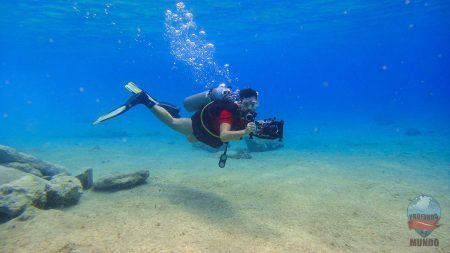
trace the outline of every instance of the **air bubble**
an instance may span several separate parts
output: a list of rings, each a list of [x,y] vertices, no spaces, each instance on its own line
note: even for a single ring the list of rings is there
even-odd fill
[[[185,8],[185,4],[182,2],[180,2],[176,4],[177,9],[180,10],[184,9]]]
[[[171,54],[178,60],[186,64],[191,68],[194,79],[197,83],[210,87],[217,86],[217,84],[222,82],[231,83],[230,73],[226,66],[217,64],[214,54],[215,54],[215,45],[205,40],[205,36],[206,32],[202,29],[198,32],[197,25],[194,20],[194,15],[185,9],[184,3],[180,2],[175,10],[166,10],[165,23],[166,31],[165,36],[170,45]]]

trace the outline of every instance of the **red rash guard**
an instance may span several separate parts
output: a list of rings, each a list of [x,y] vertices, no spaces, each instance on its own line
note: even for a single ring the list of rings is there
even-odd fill
[[[213,131],[219,135],[220,135],[220,124],[225,123],[227,123],[231,125],[233,124],[233,117],[230,111],[226,110],[222,110],[219,115],[218,119],[213,121],[212,128],[213,126]]]

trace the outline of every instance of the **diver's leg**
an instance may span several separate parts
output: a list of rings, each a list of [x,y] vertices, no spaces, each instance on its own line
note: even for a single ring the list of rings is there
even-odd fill
[[[157,117],[159,119],[168,126],[178,132],[184,134],[191,143],[197,141],[196,137],[193,135],[192,122],[190,118],[174,118],[163,106],[163,104],[159,105],[157,101],[154,98],[131,82],[124,86],[131,92],[136,94],[129,98],[126,103],[113,111],[105,115],[101,116],[98,120],[93,123],[96,124],[117,116],[125,112],[136,105],[142,104],[148,107]]]
[[[138,95],[143,98],[138,102],[145,105],[157,116],[158,120],[159,119],[168,126],[173,129],[189,137],[191,134],[193,137],[192,122],[190,118],[174,118],[170,112],[165,109],[163,105],[159,105],[157,100],[133,83],[131,82],[124,86],[129,90],[129,91]]]
[[[149,108],[157,118],[163,122],[165,124],[176,131],[181,133],[187,136],[190,141],[191,141],[191,136],[193,136],[192,121],[190,118],[174,118],[167,110],[157,104]]]

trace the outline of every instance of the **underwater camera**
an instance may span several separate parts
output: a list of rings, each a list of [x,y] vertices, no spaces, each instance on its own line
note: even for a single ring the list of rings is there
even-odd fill
[[[284,121],[282,120],[278,120],[277,122],[276,118],[267,118],[269,119],[257,120],[255,122],[257,131],[251,136],[254,136],[258,138],[265,139],[273,140],[277,139],[282,142],[283,136]]]

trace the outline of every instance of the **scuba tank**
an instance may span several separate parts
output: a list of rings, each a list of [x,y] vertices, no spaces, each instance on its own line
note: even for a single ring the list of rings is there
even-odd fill
[[[198,93],[185,98],[183,104],[185,109],[189,112],[197,111],[199,110],[205,105],[210,102],[209,96],[208,95],[210,91],[206,91],[204,92]]]
[[[227,88],[225,84],[220,84],[218,87],[196,94],[190,96],[184,99],[184,100],[183,104],[185,109],[189,112],[199,111],[200,110],[209,103],[213,101],[216,101],[221,100],[226,98],[232,93],[230,88]]]

